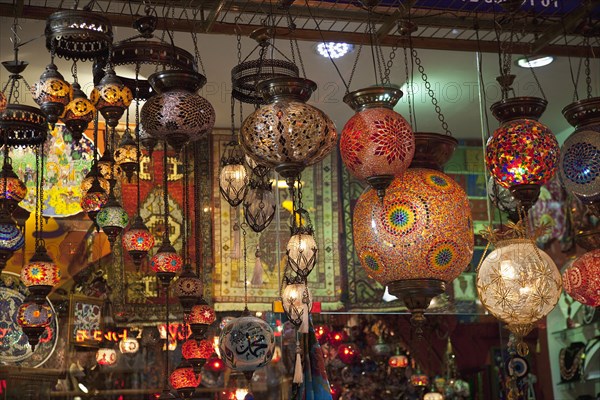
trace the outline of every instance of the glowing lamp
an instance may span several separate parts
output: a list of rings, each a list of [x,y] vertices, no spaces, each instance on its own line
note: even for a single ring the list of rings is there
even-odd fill
[[[244,162],[245,155],[242,149],[235,140],[227,144],[224,152],[221,158],[221,168],[219,178],[220,193],[231,206],[235,207],[242,203],[246,194],[248,187],[248,174]]]
[[[113,192],[111,191],[106,205],[102,207],[96,216],[96,223],[104,232],[108,237],[111,244],[115,242],[117,238],[125,228],[129,222],[129,218],[127,213],[116,199]]]
[[[404,354],[398,354],[391,356],[388,360],[388,365],[392,368],[406,368],[408,365],[409,361],[408,357]]]
[[[326,342],[328,335],[330,331],[329,327],[325,325],[319,325],[314,327],[315,335],[317,339],[317,340],[321,345]]]
[[[73,92],[72,100],[65,105],[64,112],[60,119],[64,123],[71,135],[74,142],[79,141],[82,137],[90,122],[95,118],[96,108],[88,99],[78,83],[74,82],[72,86]]]
[[[28,340],[33,352],[41,336],[44,332],[46,328],[50,323],[53,317],[53,313],[51,308],[47,303],[39,304],[31,298],[26,298],[19,308],[17,315],[17,322],[21,327],[24,333],[27,335]]]
[[[192,367],[185,359],[171,374],[169,377],[169,381],[172,388],[176,390],[182,399],[189,399],[193,396],[195,389],[200,383],[201,375],[195,373]]]
[[[444,400],[444,395],[438,392],[432,392],[429,392],[424,395],[423,400]]]
[[[417,369],[415,373],[412,374],[410,378],[410,382],[414,387],[419,388],[425,388],[429,383],[429,379],[427,375],[421,373],[419,369]]]
[[[175,249],[167,239],[163,241],[156,254],[150,259],[150,266],[162,283],[167,284],[174,278],[176,274],[183,266],[183,259],[177,253]]]
[[[252,230],[258,233],[264,230],[272,222],[276,208],[275,197],[273,193],[271,183],[261,180],[250,180],[250,187],[244,199],[244,213],[246,221]]]
[[[49,124],[54,127],[60,116],[62,116],[66,105],[69,103],[71,94],[71,86],[58,71],[55,63],[49,63],[40,77],[40,80],[34,83],[31,87],[32,96],[35,102],[39,105],[41,110],[44,114]]]
[[[308,333],[310,312],[312,308],[312,295],[305,280],[300,277],[290,279],[289,277],[284,277],[283,288],[281,295],[282,306],[290,322],[298,328],[300,333]]]
[[[31,293],[32,299],[40,304],[44,304],[46,297],[51,291],[60,281],[61,273],[59,267],[48,254],[44,244],[37,247],[35,252],[28,264],[22,268],[20,276],[22,281]]]
[[[188,339],[183,344],[181,349],[183,358],[191,364],[196,374],[199,374],[203,365],[210,359],[214,351],[213,342],[207,339],[198,340],[192,339]]]
[[[216,319],[216,315],[214,309],[203,300],[201,300],[195,305],[191,309],[187,321],[190,326],[192,333],[193,337],[197,340],[202,340],[208,328]]]
[[[121,81],[116,75],[113,69],[109,68],[105,75],[97,86],[95,86],[90,95],[90,100],[106,120],[108,126],[115,128],[118,124],[118,122],[127,107],[131,104],[133,97],[131,90],[121,82]]]
[[[109,197],[107,193],[100,185],[99,179],[94,179],[90,188],[80,201],[80,205],[82,209],[96,225],[96,217],[101,209],[107,204]]]
[[[5,203],[10,214],[25,197],[27,193],[27,188],[25,184],[17,175],[14,171],[12,165],[7,157],[0,172],[0,202]]]
[[[575,260],[570,267],[565,270],[563,274],[563,282],[565,291],[578,302],[592,307],[596,307],[600,306],[600,249],[596,249],[588,252]]]
[[[178,279],[174,284],[174,294],[181,304],[185,314],[189,314],[192,308],[203,297],[203,283],[193,271],[190,264],[186,264],[181,274]]]
[[[149,230],[139,215],[136,215],[130,227],[123,233],[122,240],[123,246],[124,248],[132,258],[135,265],[137,266],[141,265],[142,261],[147,255],[150,250],[154,247],[155,241],[153,234]]]
[[[140,345],[138,340],[134,337],[129,337],[122,339],[119,343],[119,350],[122,354],[126,354],[131,355],[135,354],[139,351]]]
[[[345,364],[350,365],[356,363],[360,360],[360,350],[353,344],[343,344],[338,347],[337,352],[338,358]]]
[[[115,161],[112,152],[107,148],[102,155],[98,161],[97,164],[98,171],[101,177],[105,179],[109,182],[114,181],[120,177],[122,171],[119,165]]]
[[[126,175],[128,182],[131,182],[132,175],[139,169],[138,160],[138,152],[137,145],[132,137],[129,129],[126,129],[118,146],[114,153],[114,158],[115,162]]]
[[[80,187],[82,193],[86,194],[91,188],[94,180],[98,180],[101,188],[108,194],[110,190],[110,184],[99,172],[97,163],[93,163],[89,171],[81,182]]]
[[[0,271],[2,271],[6,265],[7,262],[17,250],[21,249],[25,245],[24,236],[14,220],[5,209],[0,209]]]
[[[327,342],[332,346],[336,348],[340,345],[348,340],[348,336],[346,332],[342,330],[334,330],[330,332],[329,333],[327,337]]]
[[[219,358],[215,357],[211,357],[211,358],[207,360],[205,366],[204,364],[204,368],[210,371],[215,372],[219,372],[224,370],[225,368],[225,363]]]
[[[317,260],[318,248],[314,236],[314,231],[309,214],[305,209],[301,208],[296,210],[292,213],[291,232],[292,234],[286,246],[287,264],[291,270],[301,278],[306,279],[316,265]]]
[[[115,364],[117,360],[117,353],[115,349],[109,344],[103,343],[97,351],[96,354],[96,361],[98,365],[103,366],[110,366]]]

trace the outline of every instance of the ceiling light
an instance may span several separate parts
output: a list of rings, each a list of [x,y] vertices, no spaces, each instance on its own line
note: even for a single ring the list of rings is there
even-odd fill
[[[554,58],[551,56],[536,56],[534,57],[522,57],[517,60],[517,65],[524,68],[535,68],[542,67],[548,65],[553,62]]]
[[[347,43],[327,42],[322,42],[317,44],[316,49],[319,54],[324,57],[335,59],[342,57],[353,50],[353,45]]]

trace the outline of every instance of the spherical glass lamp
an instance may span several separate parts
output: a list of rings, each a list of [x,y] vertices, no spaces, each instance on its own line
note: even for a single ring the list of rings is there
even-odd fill
[[[563,282],[565,291],[578,302],[592,307],[596,307],[600,306],[600,249],[596,249],[588,252],[575,260],[570,267],[567,268],[563,274]]]
[[[7,261],[11,258],[14,253],[23,247],[25,242],[24,237],[21,231],[14,220],[10,215],[6,209],[0,209],[0,271],[2,271],[6,265]]]
[[[495,317],[508,324],[508,328],[514,333],[518,340],[517,349],[521,356],[526,356],[528,349],[522,339],[532,328],[534,323],[547,315],[557,304],[562,289],[561,276],[555,264],[548,254],[537,248],[531,239],[517,238],[498,241],[494,250],[487,255],[477,271],[476,283],[478,295],[484,307]]]
[[[208,328],[216,319],[215,310],[202,299],[197,304],[193,306],[188,315],[187,320],[195,340],[202,340]]]
[[[154,247],[155,241],[154,235],[149,230],[139,215],[136,215],[130,227],[123,234],[122,239],[123,247],[132,258],[135,265],[140,266],[143,260],[147,255],[150,250]]]
[[[221,168],[219,176],[220,193],[231,206],[235,207],[242,203],[247,192],[249,180],[248,175],[244,161],[245,155],[239,145],[235,140],[227,144],[224,152],[221,158]]]
[[[118,124],[119,119],[121,118],[126,108],[131,104],[133,97],[131,90],[121,82],[121,81],[116,75],[113,69],[109,68],[105,75],[97,86],[95,86],[90,95],[90,100],[92,103],[105,119],[109,127],[115,128]]]
[[[163,242],[154,256],[150,259],[150,267],[156,274],[160,281],[164,284],[169,284],[176,274],[183,267],[183,261],[182,257],[178,255],[175,249],[167,238]]]
[[[258,90],[262,93],[268,103],[258,108],[244,120],[240,133],[240,143],[248,155],[256,161],[269,167],[275,168],[277,172],[285,178],[296,177],[305,167],[316,163],[324,159],[331,151],[337,143],[337,133],[334,123],[324,112],[306,103],[317,86],[314,82],[307,79],[290,77],[280,77],[261,81],[257,86]]]
[[[128,338],[123,338],[119,343],[119,350],[122,354],[126,354],[131,355],[135,354],[139,351],[140,345],[138,340],[134,337],[126,337]]]
[[[183,344],[181,350],[183,358],[191,364],[195,373],[199,374],[203,365],[210,359],[214,351],[213,342],[207,339],[198,340],[192,339],[188,339]]]
[[[545,110],[547,102],[541,98],[529,97],[517,97],[502,100],[491,106],[492,113],[502,123],[487,142],[485,158],[487,167],[494,179],[502,186],[509,189],[527,210],[535,203],[539,195],[540,186],[548,181],[554,176],[559,164],[560,149],[557,140],[548,127],[540,123],[538,119]]]
[[[80,202],[80,205],[83,211],[87,213],[88,217],[97,225],[96,217],[100,210],[107,204],[109,196],[105,190],[101,187],[98,179],[94,179],[90,188],[82,198]]]
[[[31,298],[26,298],[19,308],[17,315],[17,322],[21,327],[23,331],[27,336],[29,344],[30,344],[33,352],[46,328],[50,323],[53,317],[52,308],[47,303],[39,304]]]
[[[338,347],[337,352],[338,357],[344,364],[349,365],[357,363],[360,359],[360,351],[358,347],[351,343],[349,344],[342,344]]]
[[[425,319],[423,315],[432,298],[444,292],[446,284],[458,277],[466,268],[471,260],[474,247],[474,236],[469,201],[465,192],[454,180],[440,171],[423,168],[409,168],[401,178],[395,178],[387,190],[383,202],[374,189],[367,190],[359,198],[353,214],[353,228],[355,248],[362,266],[369,276],[388,288],[390,293],[402,299],[413,314],[411,320],[420,336]]]
[[[415,151],[415,141],[412,129],[410,125],[403,116],[395,112],[393,108],[402,96],[402,91],[397,88],[381,86],[374,86],[349,93],[344,96],[344,102],[350,106],[356,113],[346,124],[342,131],[340,142],[340,150],[343,162],[350,173],[358,179],[365,181],[379,192],[381,197],[395,176],[401,176],[410,165]]]
[[[388,365],[392,368],[405,368],[409,365],[409,361],[408,357],[404,354],[397,354],[392,356],[388,359]]]
[[[219,343],[220,353],[223,360],[228,367],[235,371],[247,373],[250,375],[257,369],[266,365],[270,362],[273,356],[275,346],[274,335],[273,331],[269,324],[263,320],[251,315],[246,309],[241,317],[235,319],[225,326],[221,333]],[[252,343],[252,346],[239,347],[241,342],[246,343]]]
[[[171,387],[177,391],[181,398],[186,399],[192,398],[196,387],[200,384],[201,375],[195,373],[192,367],[188,362],[184,360],[180,364],[169,376],[169,380]]]
[[[32,299],[40,304],[44,304],[46,300],[46,296],[48,296],[54,287],[60,282],[61,274],[59,266],[54,262],[47,252],[46,247],[42,244],[37,246],[35,253],[31,258],[28,264],[23,267],[20,274],[21,280],[28,289],[31,294]]]
[[[115,364],[117,360],[117,353],[113,345],[107,342],[103,342],[100,346],[96,353],[96,361],[98,365],[103,366],[111,366]]]
[[[308,333],[310,313],[312,309],[312,295],[304,278],[298,276],[291,278],[286,275],[283,279],[282,291],[281,296],[282,305],[288,319],[294,326],[298,327],[299,332],[304,333]]]
[[[126,129],[118,146],[114,153],[114,158],[115,162],[126,175],[128,182],[131,182],[134,172],[138,171],[139,167],[138,162],[138,154],[137,145],[132,136],[129,129]]]
[[[9,213],[11,213],[24,198],[27,194],[27,188],[25,184],[17,175],[14,171],[11,163],[6,159],[0,172],[0,203],[5,204]]]
[[[286,248],[287,262],[292,271],[301,277],[306,278],[311,273],[315,266],[317,261],[318,247],[314,235],[314,230],[311,223],[309,213],[303,209],[297,209],[292,214],[292,234],[287,244]]]
[[[194,141],[206,136],[213,129],[215,121],[215,111],[211,104],[204,98],[196,93],[206,82],[206,78],[198,72],[178,70],[167,70],[154,73],[148,79],[157,94],[151,97],[142,107],[140,116],[145,131],[156,140],[164,140],[178,152],[190,141]]]
[[[49,63],[46,67],[39,80],[31,86],[31,91],[33,99],[40,107],[50,125],[54,127],[60,116],[62,116],[66,106],[70,101],[72,91],[71,86],[58,71],[55,63]]]
[[[198,303],[198,301],[202,299],[203,293],[203,285],[202,281],[193,271],[190,264],[186,264],[178,280],[174,284],[174,294],[181,304],[185,314],[189,314],[193,306]]]
[[[260,178],[259,180],[251,180],[249,189],[244,199],[244,213],[246,221],[252,230],[258,233],[261,232],[269,226],[274,217],[276,208],[275,197],[273,193],[271,183]]]
[[[73,92],[72,100],[65,105],[64,112],[60,118],[60,119],[65,125],[72,136],[73,141],[76,142],[81,139],[90,122],[95,118],[96,109],[94,105],[90,102],[78,83],[74,82],[72,86]]]
[[[96,217],[96,223],[104,232],[108,237],[111,244],[115,242],[117,238],[125,228],[129,222],[129,218],[127,213],[116,199],[112,190],[106,205],[101,208]]]
[[[444,400],[444,395],[438,392],[432,391],[427,393],[426,393],[423,398],[423,400]]]

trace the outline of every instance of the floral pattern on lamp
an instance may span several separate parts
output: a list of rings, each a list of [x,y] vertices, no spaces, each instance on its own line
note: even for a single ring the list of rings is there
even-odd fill
[[[583,304],[594,307],[600,306],[600,249],[596,249],[588,252],[575,260],[570,267],[565,270],[563,274],[563,284],[566,292],[577,301]]]

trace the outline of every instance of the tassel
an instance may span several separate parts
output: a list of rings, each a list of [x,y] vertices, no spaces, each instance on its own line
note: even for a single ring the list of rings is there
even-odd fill
[[[301,356],[301,349],[299,341],[297,341],[296,354],[295,370],[294,371],[293,383],[298,384],[304,383],[303,382],[303,372]]]
[[[263,270],[262,263],[260,257],[260,249],[258,245],[255,254],[255,265],[251,282],[251,284],[255,286],[259,286],[263,284]]]
[[[309,305],[303,303],[302,308],[302,321],[299,329],[300,333],[308,333],[309,324],[309,320],[310,310]]]

